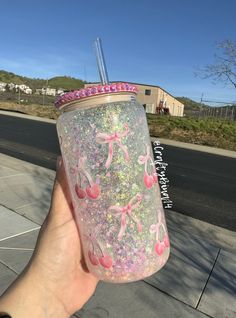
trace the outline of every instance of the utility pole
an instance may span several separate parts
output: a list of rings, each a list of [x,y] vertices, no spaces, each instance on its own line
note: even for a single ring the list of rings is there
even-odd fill
[[[200,106],[199,118],[201,116],[203,107],[202,105],[203,103],[203,92],[201,95]]]
[[[20,87],[18,87],[18,104],[20,104],[20,97],[21,99],[20,92]]]
[[[203,97],[203,92],[201,95],[200,105],[201,103],[201,108],[202,110]]]
[[[43,107],[45,104],[45,97],[48,85],[48,78],[46,81],[46,87],[43,93]]]
[[[45,90],[43,88],[43,107],[45,104]]]

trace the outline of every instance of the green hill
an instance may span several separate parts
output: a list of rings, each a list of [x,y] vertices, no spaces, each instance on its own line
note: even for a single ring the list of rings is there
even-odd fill
[[[48,84],[50,87],[55,88],[57,89],[62,88],[66,90],[75,90],[81,88],[83,88],[86,82],[80,79],[72,78],[74,77],[62,76],[57,76],[59,77],[54,77],[50,79],[49,78]]]
[[[13,73],[2,70],[0,70],[0,82],[11,83],[11,82],[15,84],[24,84],[24,83],[26,79],[27,78],[25,78],[21,76],[19,76]]]
[[[202,103],[202,104],[198,102],[196,102],[189,98],[185,97],[176,97],[177,101],[178,100],[185,105],[185,110],[199,110],[203,108],[208,108],[209,106]]]
[[[86,82],[82,80],[67,76],[61,76],[55,77],[48,79],[48,84],[46,79],[30,78],[14,74],[15,73],[4,71],[5,70],[0,70],[0,82],[10,83],[19,84],[17,85],[23,84],[27,85],[31,88],[33,89],[45,87],[47,85],[52,88],[57,88],[55,89],[61,88],[65,90],[72,90],[82,88]]]

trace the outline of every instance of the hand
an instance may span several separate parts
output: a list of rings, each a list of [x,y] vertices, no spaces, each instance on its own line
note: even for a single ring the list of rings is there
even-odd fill
[[[98,279],[89,273],[85,265],[83,257],[79,232],[74,219],[72,206],[70,197],[63,163],[60,159],[53,191],[50,211],[41,229],[33,256],[25,271],[4,295],[2,301],[0,300],[0,312],[5,310],[15,318],[20,317],[28,317],[25,313],[18,316],[13,314],[9,308],[1,306],[10,298],[10,305],[14,302],[11,297],[19,299],[19,295],[24,290],[24,298],[28,297],[31,298],[31,303],[38,302],[33,306],[43,308],[43,313],[40,317],[50,317],[48,313],[53,314],[57,313],[59,318],[66,317],[70,317],[76,310],[80,309],[91,296],[97,285]],[[35,313],[35,307],[33,313],[34,317],[38,317]]]

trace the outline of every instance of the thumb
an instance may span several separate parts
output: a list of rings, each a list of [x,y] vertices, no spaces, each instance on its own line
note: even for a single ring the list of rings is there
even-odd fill
[[[65,168],[63,162],[62,157],[58,157],[57,162],[57,167],[56,178],[55,178],[53,190],[51,202],[50,214],[54,215],[58,217],[63,221],[65,222],[70,218],[72,217],[72,204],[71,197],[69,192],[69,188],[66,175]]]

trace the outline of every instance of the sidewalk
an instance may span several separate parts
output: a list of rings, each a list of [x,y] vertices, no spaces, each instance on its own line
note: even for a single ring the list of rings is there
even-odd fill
[[[220,318],[236,318],[236,233],[185,216],[172,211],[167,210],[166,215],[171,243],[171,256],[166,266],[159,272],[146,280],[128,284],[116,285],[105,283],[99,283],[95,294],[85,306],[74,317],[88,318],[99,317],[124,318],[128,317],[143,318],[173,318],[211,317]],[[5,155],[0,154],[0,286],[0,295],[22,270],[27,263],[33,251],[39,230],[49,208],[50,198],[55,172]]]

